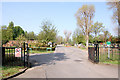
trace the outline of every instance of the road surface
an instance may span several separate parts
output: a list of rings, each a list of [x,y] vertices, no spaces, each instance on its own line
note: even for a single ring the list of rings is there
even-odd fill
[[[118,66],[112,65],[96,64],[94,64],[88,60],[88,57],[87,52],[83,51],[78,48],[70,47],[57,46],[56,51],[55,49],[55,53],[43,54],[32,54],[30,57],[31,62],[32,60],[33,66],[33,67],[29,69],[24,73],[16,77],[17,78],[118,78]]]

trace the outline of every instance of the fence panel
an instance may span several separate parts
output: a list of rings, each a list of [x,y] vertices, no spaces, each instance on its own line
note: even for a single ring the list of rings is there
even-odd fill
[[[119,54],[120,56],[120,47],[116,46],[118,47],[111,46],[113,47],[98,47],[100,46],[95,44],[95,46],[93,47],[88,47],[88,59],[95,63],[101,62],[114,61],[118,62],[119,58],[120,60]]]
[[[100,47],[99,50],[100,58],[99,56],[100,62],[111,61],[109,60],[114,61],[118,61],[119,59],[119,47],[109,47],[111,48],[105,47]],[[109,52],[110,57],[109,59],[108,54]],[[108,52],[108,50],[109,50],[109,51]]]
[[[29,67],[29,51],[28,44],[26,43],[24,43],[24,47],[16,47],[18,48],[14,47],[0,47],[0,48],[2,51],[1,55],[2,53],[2,65],[5,66],[20,66]],[[16,54],[18,53],[16,52],[21,53],[20,55]]]
[[[23,64],[23,58],[24,56],[22,54],[22,47],[21,50],[21,57],[16,57],[15,54],[15,47],[2,47],[2,65],[5,66],[23,66],[24,62]]]

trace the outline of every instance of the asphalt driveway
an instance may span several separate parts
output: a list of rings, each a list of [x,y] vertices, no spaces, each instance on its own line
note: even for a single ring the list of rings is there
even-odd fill
[[[56,48],[55,53],[51,53],[47,54],[48,53],[40,54],[32,54],[30,57],[31,62],[33,63],[33,67],[29,69],[24,73],[16,77],[17,78],[118,78],[118,66],[111,65],[95,64],[94,64],[89,61],[88,62],[88,57],[87,52],[81,50],[77,48],[71,47],[56,46],[58,47]]]

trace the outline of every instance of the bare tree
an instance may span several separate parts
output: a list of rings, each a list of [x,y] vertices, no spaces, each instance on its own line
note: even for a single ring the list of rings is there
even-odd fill
[[[63,37],[61,36],[57,36],[56,39],[56,43],[61,44],[63,41]]]
[[[77,13],[75,15],[77,19],[77,23],[79,27],[80,27],[86,36],[86,47],[88,48],[89,34],[91,30],[91,24],[94,22],[92,20],[94,16],[95,11],[94,6],[95,5],[83,5],[82,7],[78,9]]]
[[[67,43],[71,35],[71,31],[66,31],[65,29],[64,33],[66,40]]]
[[[119,37],[120,36],[119,32],[120,34],[120,2],[119,0],[110,0],[110,2],[107,2],[107,5],[109,5],[109,9],[112,9],[114,12],[112,18],[113,22],[118,25],[119,25],[119,26],[118,26],[116,27],[118,28],[114,27],[116,34],[117,32]]]
[[[114,12],[112,18],[114,21],[114,22],[118,22],[118,20],[120,24],[120,18],[118,16],[120,13],[119,12],[120,8],[119,10],[120,6],[120,4],[119,0],[110,0],[110,2],[107,2],[107,5],[109,5],[109,9],[112,9]]]

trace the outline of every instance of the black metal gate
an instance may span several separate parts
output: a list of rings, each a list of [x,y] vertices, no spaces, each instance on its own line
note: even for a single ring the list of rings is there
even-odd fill
[[[28,44],[26,43],[24,43],[23,47],[1,47],[0,48],[3,48],[1,49],[2,51],[2,65],[5,66],[21,66],[28,67],[29,65],[29,51]],[[21,50],[21,56],[20,57],[16,57],[15,54],[15,49],[18,48]]]
[[[99,61],[99,45],[98,44],[94,44],[94,47],[88,47],[88,59],[93,62],[96,63],[100,62]]]

